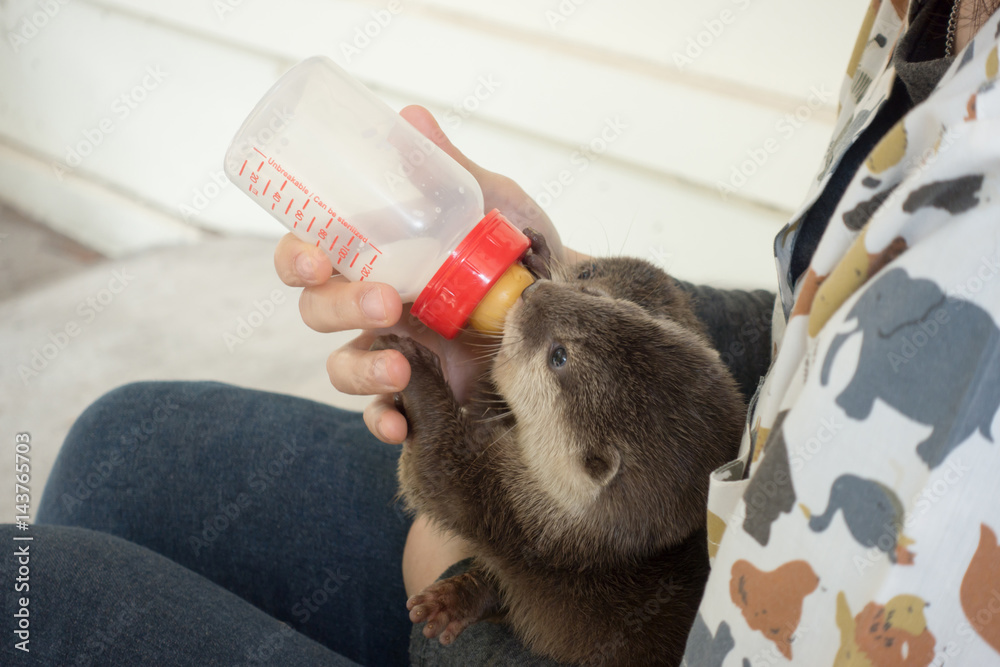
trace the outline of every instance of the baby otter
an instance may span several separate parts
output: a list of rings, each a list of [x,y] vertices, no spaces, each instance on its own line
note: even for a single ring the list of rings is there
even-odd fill
[[[474,621],[502,617],[530,650],[561,662],[597,665],[678,665],[709,574],[705,522],[709,473],[737,455],[745,409],[735,382],[708,341],[684,291],[665,272],[639,259],[609,258],[556,270],[552,279],[536,281],[510,310],[491,372],[468,407],[458,405],[443,377],[436,355],[411,339],[385,335],[376,340],[375,349],[396,348],[406,356],[412,368],[410,383],[397,399],[410,424],[399,467],[401,491],[411,510],[423,512],[473,544],[475,564],[468,572],[433,584],[407,602],[413,622],[429,621],[423,633],[447,644]]]

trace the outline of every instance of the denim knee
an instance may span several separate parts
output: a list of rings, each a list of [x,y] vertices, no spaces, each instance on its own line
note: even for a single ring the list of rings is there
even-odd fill
[[[171,419],[180,412],[183,405],[190,405],[193,398],[211,388],[223,389],[228,387],[219,383],[204,383],[148,381],[130,383],[109,391],[94,402],[79,416],[69,431],[55,462],[43,494],[37,519],[41,523],[58,522],[74,509],[74,501],[83,502],[112,482],[115,475],[120,479],[138,449],[169,428]]]

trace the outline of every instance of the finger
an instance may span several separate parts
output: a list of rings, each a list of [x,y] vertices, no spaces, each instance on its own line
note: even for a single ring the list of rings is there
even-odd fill
[[[482,167],[472,160],[454,145],[443,131],[431,112],[419,105],[410,105],[399,111],[400,115],[423,134],[430,139],[477,179],[483,190],[485,199],[496,201],[497,205],[487,205],[488,209],[500,207],[499,203],[520,202],[528,197],[516,182],[509,178],[496,173]]]
[[[275,268],[280,278],[285,284],[295,287],[302,287],[321,284],[327,281],[333,273],[332,265],[329,259],[320,249],[297,238],[294,234],[287,233],[279,242],[275,249],[274,258]]]
[[[389,285],[377,283],[351,282],[341,276],[336,276],[319,285],[305,287],[299,299],[300,316],[310,328],[323,333],[356,329],[369,329],[389,327],[398,321],[402,312],[402,303],[398,293]]]
[[[397,350],[368,351],[374,333],[366,332],[353,341],[334,351],[327,359],[327,370],[332,384],[340,392],[355,395],[370,395],[389,394],[400,391],[408,384],[410,377],[410,366],[405,357]]]
[[[480,175],[488,172],[470,159],[453,144],[441,128],[431,112],[419,105],[411,105],[404,108],[399,112],[401,116],[423,134],[430,139],[463,167],[471,173],[478,179]]]
[[[393,402],[393,398],[390,394],[378,397],[364,409],[363,417],[367,427],[379,440],[388,444],[402,444],[406,438],[408,429],[405,417],[396,410]]]
[[[520,228],[526,225],[534,226],[547,236],[552,252],[557,258],[561,258],[563,250],[561,241],[550,219],[531,197],[512,179],[479,166],[452,144],[431,113],[425,108],[418,105],[412,105],[404,108],[399,112],[401,116],[422,133],[430,139],[476,178],[483,192],[486,210],[498,209],[512,222]]]
[[[520,202],[528,197],[516,182],[509,178],[483,168],[468,157],[453,144],[441,128],[430,111],[420,105],[409,105],[398,113],[419,131],[430,139],[476,178],[484,190],[484,196],[488,199],[493,198],[499,202]]]

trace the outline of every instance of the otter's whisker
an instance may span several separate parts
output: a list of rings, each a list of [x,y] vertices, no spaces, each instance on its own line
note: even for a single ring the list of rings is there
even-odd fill
[[[484,418],[480,418],[478,423],[488,423],[505,419],[510,417],[513,413],[508,410],[508,411],[490,417]]]
[[[498,340],[488,342],[480,343],[471,342],[466,342],[467,345],[474,347],[494,347],[499,348],[502,343],[502,338],[498,337]]]

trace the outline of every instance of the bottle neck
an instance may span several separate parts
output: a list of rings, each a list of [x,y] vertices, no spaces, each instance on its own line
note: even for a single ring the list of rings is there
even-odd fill
[[[432,329],[449,339],[454,338],[492,288],[530,247],[530,240],[494,209],[480,221],[456,247],[417,297],[410,312]],[[490,308],[486,306],[487,318],[497,318],[497,307]]]

